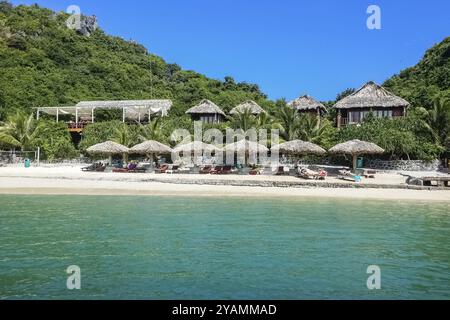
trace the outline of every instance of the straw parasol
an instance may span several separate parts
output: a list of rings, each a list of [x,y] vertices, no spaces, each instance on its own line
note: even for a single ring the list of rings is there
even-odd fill
[[[277,145],[271,148],[271,152],[281,152],[286,154],[305,155],[309,154],[318,155],[322,155],[326,153],[326,150],[319,146],[310,142],[306,142],[301,140],[295,140]]]
[[[265,112],[257,103],[251,100],[242,103],[230,111],[231,116],[232,115],[240,113],[244,113],[245,111],[249,111],[250,113],[254,115],[258,115]]]
[[[109,141],[108,141],[94,145],[90,147],[86,150],[89,154],[93,154],[108,155],[109,157],[109,162],[111,165],[112,161],[112,155],[117,154],[126,154],[129,152],[129,148],[115,142]]]
[[[329,150],[330,153],[341,154],[348,154],[353,156],[353,169],[356,170],[357,164],[357,159],[358,155],[365,154],[381,154],[386,151],[374,143],[358,140],[353,140],[343,143],[339,144],[335,146]]]
[[[142,154],[147,156],[147,158],[151,158],[152,163],[154,159],[154,155],[169,154],[173,151],[172,150],[171,148],[157,141],[152,140],[148,140],[131,148],[129,153],[138,154]]]
[[[185,144],[181,144],[175,147],[173,150],[174,153],[178,153],[182,152],[184,153],[207,152],[209,153],[222,151],[219,148],[213,145],[204,143],[204,142],[199,141],[195,141],[190,143]]]
[[[224,152],[245,153],[243,152],[249,153],[268,152],[268,148],[265,146],[252,141],[246,140],[245,139],[234,143],[229,144],[224,147]]]
[[[131,148],[129,153],[140,154],[148,155],[151,154],[169,154],[173,151],[170,147],[163,144],[157,141],[152,140],[148,140]]]

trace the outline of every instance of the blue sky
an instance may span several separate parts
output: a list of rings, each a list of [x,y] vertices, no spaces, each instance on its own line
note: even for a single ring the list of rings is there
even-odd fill
[[[134,40],[146,46],[151,52],[161,56],[167,61],[218,79],[229,75],[240,81],[255,83],[273,99],[284,97],[290,99],[307,93],[321,100],[335,99],[336,94],[349,87],[358,87],[371,79],[380,83],[401,70],[417,63],[427,49],[450,35],[450,0],[413,1],[409,0],[334,0],[270,0],[178,0],[164,1],[142,0],[115,1],[107,0],[12,0],[14,4],[37,4],[58,11],[66,10],[69,5],[79,5],[83,14],[97,16],[102,29],[111,34]],[[367,7],[373,3],[381,8],[382,30],[370,30],[366,27]]]

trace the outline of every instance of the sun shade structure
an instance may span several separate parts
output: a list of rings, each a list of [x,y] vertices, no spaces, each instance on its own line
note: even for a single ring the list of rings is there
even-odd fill
[[[240,140],[240,141],[230,144],[226,145],[223,150],[226,152],[243,153],[260,153],[267,152],[270,150],[265,146],[252,141],[246,140]]]
[[[233,115],[240,113],[244,113],[245,111],[249,111],[250,113],[254,115],[258,115],[265,112],[257,103],[251,100],[250,100],[243,103],[242,103],[230,111],[230,114]]]
[[[129,148],[115,142],[109,141],[108,141],[94,145],[90,147],[86,150],[89,154],[98,155],[108,155],[109,157],[109,162],[111,165],[112,161],[112,155],[119,154],[125,155],[125,154],[129,153]]]
[[[141,154],[145,155],[156,154],[169,154],[173,151],[170,147],[163,144],[157,141],[151,140],[149,140],[135,146],[130,149],[130,153],[135,154]]]
[[[376,83],[370,81],[352,94],[338,101],[338,102],[332,107],[338,111],[336,121],[338,129],[343,125],[357,123],[361,123],[366,115],[371,113],[378,118],[386,118],[401,117],[406,115],[406,109],[410,106],[409,102],[402,98],[395,95]]]
[[[219,152],[222,150],[217,147],[216,146],[199,141],[195,141],[190,143],[185,144],[181,144],[175,147],[173,150],[174,153],[192,153],[196,152],[201,153],[206,152],[208,153]]]
[[[277,145],[271,148],[271,152],[279,152],[284,154],[299,155],[324,155],[327,151],[321,147],[317,145],[312,143],[299,140],[294,140],[288,142]]]
[[[289,106],[301,112],[319,112],[323,113],[326,111],[326,107],[324,105],[308,95],[304,95],[294,100],[289,102],[288,105]]]
[[[39,119],[40,114],[43,113],[51,115],[56,117],[57,121],[59,121],[59,116],[70,115],[75,117],[76,124],[80,120],[84,120],[94,122],[96,110],[122,110],[123,120],[124,122],[126,119],[140,122],[142,120],[146,117],[151,118],[151,116],[156,115],[167,116],[168,112],[172,106],[172,100],[116,100],[114,101],[84,101],[80,102],[74,106],[46,107],[37,108],[37,118]]]
[[[381,154],[386,151],[374,143],[358,140],[353,140],[343,143],[339,144],[335,146],[329,150],[330,153],[339,154],[347,154],[352,155],[353,159],[353,169],[356,170],[357,166],[357,159],[358,155],[367,154],[365,155]]]
[[[192,108],[186,111],[186,115],[187,114],[191,115],[192,120],[197,121],[202,121],[206,123],[218,123],[222,121],[226,116],[222,109],[210,100],[204,99],[199,104]]]

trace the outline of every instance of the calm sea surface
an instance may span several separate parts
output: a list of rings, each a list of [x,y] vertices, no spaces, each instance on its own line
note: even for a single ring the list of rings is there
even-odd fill
[[[450,299],[450,203],[334,200],[305,200],[222,198],[55,196],[0,196],[0,299],[295,299],[384,299]],[[366,272],[369,265],[378,265],[381,269],[382,290],[368,291],[366,282],[369,276]],[[71,264],[81,267],[81,290],[67,290],[66,285],[67,275],[66,270]]]

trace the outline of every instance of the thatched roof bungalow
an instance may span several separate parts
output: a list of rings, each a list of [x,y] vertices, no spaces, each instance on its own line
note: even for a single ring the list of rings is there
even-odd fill
[[[321,103],[310,96],[308,95],[304,95],[294,100],[289,102],[288,105],[289,106],[297,110],[301,113],[306,113],[320,116],[326,112],[326,107]]]
[[[223,121],[226,116],[222,109],[210,100],[204,99],[199,104],[185,112],[190,115],[193,121],[201,121],[205,123],[219,123]]]
[[[256,102],[249,100],[247,101],[242,103],[230,111],[230,114],[233,115],[247,111],[256,116],[262,113],[265,113],[264,109],[261,108]]]
[[[342,99],[335,104],[333,108],[337,109],[337,117],[336,121],[338,129],[339,128],[344,125],[361,123],[366,115],[372,112],[375,117],[384,118],[402,117],[406,115],[406,110],[410,104],[406,100],[391,93],[381,86],[371,81],[352,94]]]

